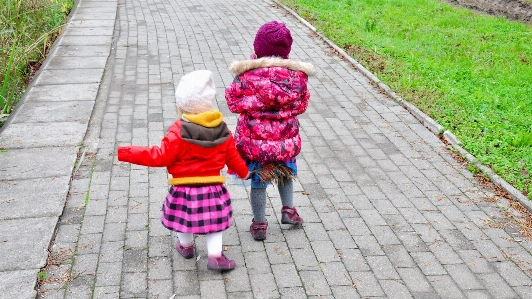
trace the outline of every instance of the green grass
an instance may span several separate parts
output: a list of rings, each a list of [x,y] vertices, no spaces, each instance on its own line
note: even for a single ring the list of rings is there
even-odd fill
[[[457,136],[463,143],[463,147],[528,197],[532,199],[532,82],[532,26],[499,18],[479,14],[438,1],[423,0],[280,0],[284,4],[289,6],[378,77],[406,100],[413,104]]]
[[[3,0],[0,10],[0,126],[1,126],[20,98],[27,85],[27,81],[30,74],[32,65],[42,61],[56,38],[60,33],[66,17],[73,5],[73,0]]]

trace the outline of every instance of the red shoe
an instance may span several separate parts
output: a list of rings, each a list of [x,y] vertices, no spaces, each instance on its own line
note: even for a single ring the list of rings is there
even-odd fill
[[[297,212],[296,208],[294,207],[283,206],[281,211],[282,213],[281,223],[284,224],[300,225],[303,223],[303,219],[301,218]]]
[[[176,248],[177,250],[184,258],[189,259],[193,257],[195,253],[194,246],[193,244],[187,247],[184,247],[179,240],[176,244]]]
[[[219,257],[208,257],[207,268],[207,269],[211,270],[220,271],[224,271],[231,270],[235,268],[236,264],[234,260],[230,260],[222,253],[223,254]]]
[[[255,222],[253,218],[250,228],[250,231],[252,235],[255,240],[265,240],[266,238],[266,231],[268,224],[268,222]]]

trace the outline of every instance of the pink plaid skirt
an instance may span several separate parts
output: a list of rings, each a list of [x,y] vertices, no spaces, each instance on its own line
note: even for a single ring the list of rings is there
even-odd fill
[[[198,186],[171,186],[168,194],[163,204],[161,212],[162,224],[167,228],[174,231],[185,233],[204,234],[222,231],[226,229],[231,225],[232,219],[232,210],[230,197],[229,193],[223,184],[218,185]]]

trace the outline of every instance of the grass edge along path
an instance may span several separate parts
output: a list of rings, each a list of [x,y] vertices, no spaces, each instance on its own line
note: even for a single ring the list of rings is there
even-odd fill
[[[0,129],[12,110],[17,104],[26,88],[48,53],[53,43],[60,34],[68,15],[74,4],[74,0],[5,0],[0,7]]]
[[[467,151],[530,199],[532,194],[532,85],[527,78],[532,78],[532,25],[509,21],[503,18],[483,15],[442,2],[432,0],[390,1],[279,0],[282,4],[292,9],[333,42],[338,45],[388,86],[456,136]]]

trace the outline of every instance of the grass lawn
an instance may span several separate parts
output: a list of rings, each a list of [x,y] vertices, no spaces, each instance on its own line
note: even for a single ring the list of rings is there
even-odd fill
[[[31,74],[33,65],[43,60],[55,39],[60,33],[66,17],[73,5],[73,0],[2,0],[0,7],[0,128],[20,98],[26,87],[28,78]]]
[[[479,14],[438,1],[430,0],[281,0],[281,2],[296,11],[319,31],[341,47],[402,97],[417,107],[459,138],[463,147],[528,197],[532,198],[532,26],[499,18]]]

